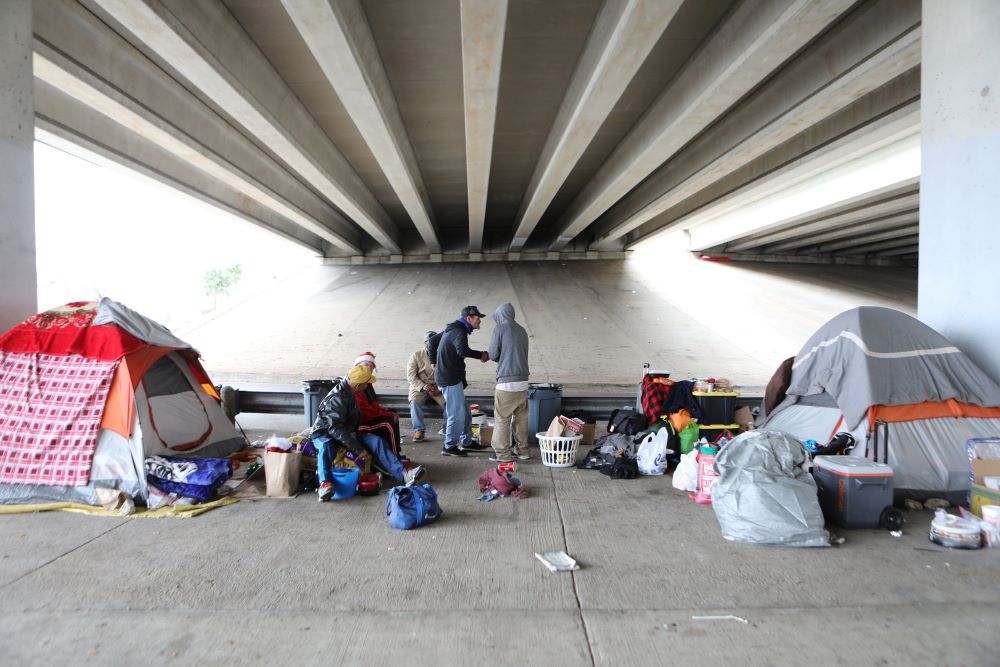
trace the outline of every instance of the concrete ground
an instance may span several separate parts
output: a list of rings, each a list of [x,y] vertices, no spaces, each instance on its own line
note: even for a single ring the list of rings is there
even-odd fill
[[[665,664],[726,665],[1000,665],[999,608],[1000,555],[995,551],[953,551],[927,541],[931,511],[908,512],[901,538],[882,530],[836,530],[845,542],[822,550],[739,545],[723,539],[711,507],[694,504],[665,477],[614,482],[596,472],[545,468],[536,456],[518,469],[531,497],[478,503],[477,477],[489,466],[485,454],[458,460],[440,456],[440,435],[423,444],[405,443],[406,453],[426,467],[446,513],[437,524],[406,533],[385,525],[385,495],[321,504],[310,493],[291,499],[250,499],[188,519],[99,518],[58,512],[0,517],[0,623],[8,630],[0,648],[0,665],[234,664],[641,665]],[[532,334],[532,379],[560,381],[585,391],[634,386],[644,360],[684,375],[729,375],[746,385],[764,382],[777,362],[796,351],[815,327],[844,308],[865,303],[893,304],[912,313],[916,292],[906,273],[833,267],[813,278],[793,267],[749,267],[696,263],[639,268],[625,263],[453,266],[319,267],[182,335],[202,349],[216,381],[289,383],[341,373],[359,351],[377,350],[383,391],[400,385],[406,356],[424,329],[445,323],[464,302],[490,309],[512,299]],[[301,430],[299,415],[240,415],[250,440]],[[550,574],[532,554],[563,549],[582,563],[579,572]],[[473,387],[489,388],[491,364],[472,369]],[[473,342],[486,341],[491,324]]]
[[[311,493],[294,498],[246,500],[193,518],[152,520],[90,517],[58,512],[0,517],[0,622],[7,630],[0,652],[0,665],[221,664],[654,665],[996,665],[1000,660],[1000,606],[996,595],[1000,558],[995,550],[951,551],[927,541],[931,511],[907,512],[902,538],[881,530],[831,530],[846,541],[828,549],[799,549],[736,544],[723,539],[711,506],[697,505],[662,476],[615,482],[594,471],[547,468],[536,458],[518,465],[530,497],[479,502],[476,478],[489,466],[485,453],[458,460],[440,456],[440,435],[423,444],[406,443],[403,450],[429,470],[425,480],[436,487],[445,514],[436,524],[404,533],[385,524],[385,494],[320,504]],[[300,430],[300,416],[244,415],[239,419],[252,439]],[[576,573],[549,573],[532,554],[563,549],[582,564]]]

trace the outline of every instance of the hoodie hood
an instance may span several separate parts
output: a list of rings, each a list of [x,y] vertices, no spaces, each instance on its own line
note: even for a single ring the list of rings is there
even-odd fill
[[[515,311],[513,305],[508,302],[499,306],[496,310],[493,317],[495,321],[498,325],[502,324],[506,322],[514,321],[515,317]]]

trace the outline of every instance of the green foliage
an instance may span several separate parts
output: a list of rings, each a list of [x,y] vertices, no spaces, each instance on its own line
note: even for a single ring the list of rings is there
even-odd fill
[[[242,271],[241,265],[238,264],[224,269],[213,269],[206,272],[204,278],[204,286],[206,295],[217,298],[220,295],[228,295],[233,286],[238,283],[241,277]]]

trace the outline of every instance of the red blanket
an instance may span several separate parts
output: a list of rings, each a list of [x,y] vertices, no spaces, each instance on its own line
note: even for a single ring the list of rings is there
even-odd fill
[[[10,353],[0,351],[0,483],[57,486],[82,486],[88,483],[94,451],[111,382],[121,358],[110,360],[86,359],[78,355],[60,356],[32,353]]]

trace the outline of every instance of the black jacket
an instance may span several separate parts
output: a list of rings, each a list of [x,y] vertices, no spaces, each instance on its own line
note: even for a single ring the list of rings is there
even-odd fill
[[[320,403],[316,419],[312,427],[311,436],[325,435],[345,447],[355,455],[359,455],[366,451],[355,435],[360,421],[360,412],[353,391],[348,382],[346,377],[340,377],[335,382],[333,387]]]
[[[467,388],[465,358],[481,359],[482,351],[471,349],[468,344],[468,337],[471,329],[464,320],[457,320],[448,324],[444,330],[429,341],[429,354],[431,359],[436,359],[435,382],[440,387],[452,386],[461,382],[463,386]]]

